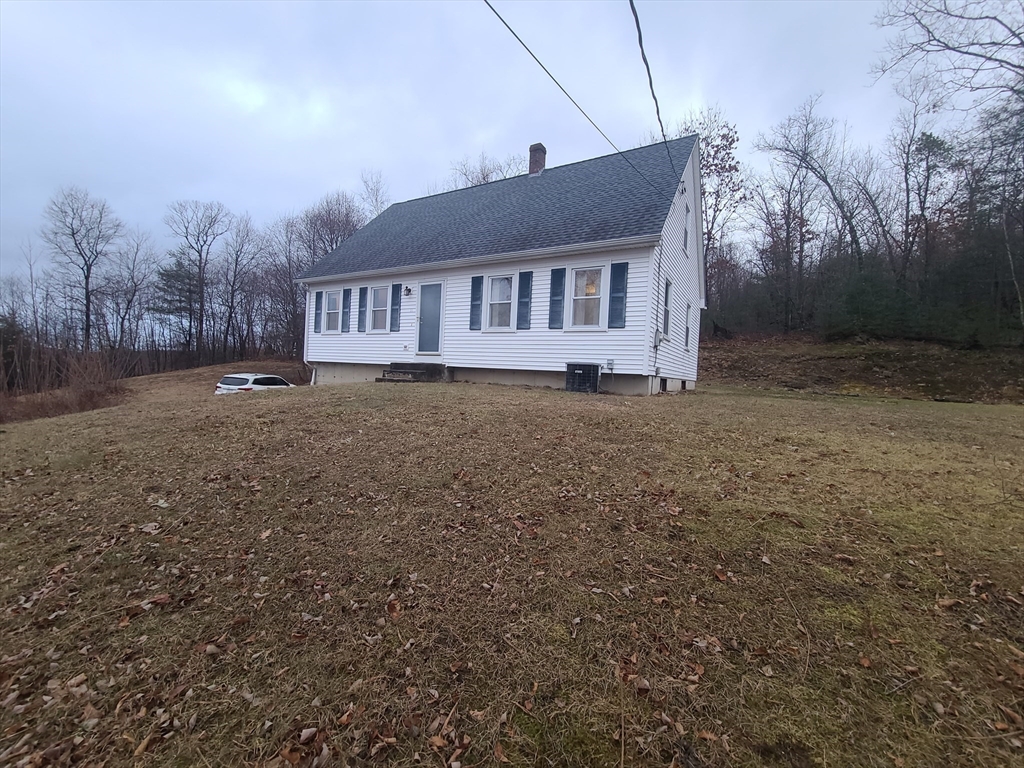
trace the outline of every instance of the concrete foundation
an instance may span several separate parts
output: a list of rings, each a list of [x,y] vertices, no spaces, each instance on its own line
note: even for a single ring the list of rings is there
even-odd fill
[[[475,383],[500,384],[565,389],[565,372],[468,368],[449,368],[445,371],[445,380]],[[695,389],[695,382],[668,378],[603,372],[600,379],[600,388],[602,392],[624,395],[650,395],[662,392],[673,393]],[[372,382],[383,374],[388,365],[345,363],[314,362],[315,374],[314,384],[339,384]]]
[[[373,382],[377,377],[381,377],[384,370],[389,366],[368,364],[312,362],[315,369],[314,384],[339,384]]]

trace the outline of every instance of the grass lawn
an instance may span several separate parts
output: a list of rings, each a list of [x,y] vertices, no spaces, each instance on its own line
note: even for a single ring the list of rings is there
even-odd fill
[[[686,395],[635,399],[478,385],[358,385],[214,398],[211,391],[221,368],[133,380],[130,400],[114,408],[3,426],[0,465],[0,765],[86,763],[114,765],[291,765],[782,766],[1003,766],[1024,763],[1024,411],[1019,406],[942,403],[709,387]]]

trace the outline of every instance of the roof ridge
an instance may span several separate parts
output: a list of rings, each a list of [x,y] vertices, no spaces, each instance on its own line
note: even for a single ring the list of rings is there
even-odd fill
[[[618,151],[599,156],[579,160],[545,169],[537,175],[541,175],[573,166],[647,149],[660,144],[669,144],[688,139],[699,135],[695,132],[676,138],[644,145],[625,150]],[[475,189],[530,176],[527,172],[516,175],[468,186],[407,199],[389,207],[397,207],[409,203],[461,192],[471,189]]]

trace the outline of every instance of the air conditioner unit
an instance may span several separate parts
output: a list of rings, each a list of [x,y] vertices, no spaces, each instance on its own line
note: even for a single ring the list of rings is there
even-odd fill
[[[565,387],[566,391],[597,393],[599,390],[600,364],[578,363],[566,363],[566,378]]]

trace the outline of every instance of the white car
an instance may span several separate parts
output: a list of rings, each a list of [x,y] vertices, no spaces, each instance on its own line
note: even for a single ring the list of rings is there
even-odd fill
[[[215,391],[216,395],[228,394],[232,393],[290,388],[295,386],[279,376],[257,373],[233,373],[223,377],[216,386]]]

